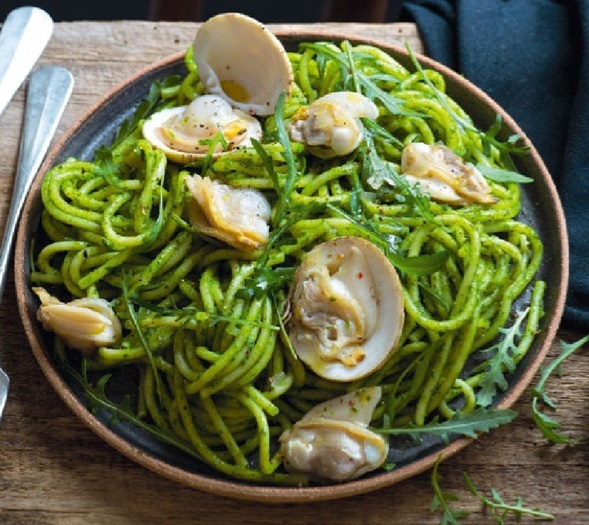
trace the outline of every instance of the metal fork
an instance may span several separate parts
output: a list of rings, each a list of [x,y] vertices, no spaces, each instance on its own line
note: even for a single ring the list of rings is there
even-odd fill
[[[3,293],[15,233],[23,205],[31,184],[52,140],[72,90],[73,84],[73,77],[65,68],[54,66],[47,66],[37,70],[31,75],[28,88],[23,133],[20,145],[18,164],[14,185],[12,200],[0,252],[0,300]],[[41,53],[52,31],[52,21],[44,12],[35,8],[21,8],[10,13],[0,33],[0,74],[5,73],[0,80],[0,113],[23,81]],[[9,388],[9,376],[0,367],[0,419],[3,413]],[[11,52],[20,62],[18,67],[3,62],[7,52]],[[7,46],[8,51],[2,51],[3,44]],[[23,59],[27,64],[23,65]]]
[[[40,9],[29,7],[23,7],[11,11],[4,22],[0,35],[0,116],[38,59],[51,36],[53,29],[53,22],[49,15]],[[5,280],[6,268],[11,250],[13,233],[7,232],[4,238],[2,249],[2,263],[0,289],[0,300],[2,295]],[[5,404],[9,385],[9,379],[6,373],[0,367],[0,419],[1,419]]]
[[[54,135],[72,90],[73,86],[73,76],[65,68],[56,66],[45,66],[35,71],[31,76],[28,89],[23,133],[20,148],[18,164],[14,187],[12,200],[0,254],[0,299],[3,291],[7,272],[7,262],[10,257],[15,231],[26,196]],[[9,383],[8,376],[0,368],[0,418],[6,401]]]
[[[4,22],[0,35],[0,115],[29,73],[42,52],[51,36],[53,29],[53,22],[49,15],[40,9],[31,7],[23,7],[11,11]],[[0,289],[0,300],[2,295],[7,265],[12,244],[13,233],[6,232],[2,248],[2,263]],[[6,373],[0,368],[0,419],[4,410],[9,384],[9,379]]]

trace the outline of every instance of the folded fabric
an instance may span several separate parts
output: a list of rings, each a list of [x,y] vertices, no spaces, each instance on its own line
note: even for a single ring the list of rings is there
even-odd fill
[[[589,328],[589,243],[586,239],[589,232],[589,64],[584,61],[589,55],[589,0],[552,1],[546,0],[406,0],[401,11],[401,20],[411,20],[417,23],[424,40],[427,54],[462,74],[490,95],[515,119],[537,148],[553,177],[565,210],[569,235],[570,253],[570,280],[563,322],[573,328]]]

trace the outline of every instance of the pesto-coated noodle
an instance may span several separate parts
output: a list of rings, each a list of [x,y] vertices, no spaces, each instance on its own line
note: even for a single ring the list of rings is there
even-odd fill
[[[470,355],[493,342],[507,324],[515,301],[535,278],[543,248],[534,230],[516,219],[520,205],[518,184],[489,181],[496,203],[455,207],[433,202],[399,177],[402,147],[409,142],[443,143],[469,163],[513,170],[509,154],[518,149],[513,142],[502,143],[491,133],[479,132],[458,104],[446,95],[443,75],[431,70],[408,71],[387,54],[368,45],[309,43],[290,55],[296,77],[291,95],[278,106],[282,114],[263,119],[264,137],[256,147],[240,149],[184,167],[172,163],[141,136],[141,123],[119,135],[112,145],[98,152],[93,163],[70,159],[48,172],[43,182],[42,236],[38,239],[31,283],[49,287],[59,298],[102,297],[110,301],[123,326],[124,337],[117,346],[101,347],[84,365],[99,375],[121,366],[137,369],[136,414],[147,426],[228,476],[254,481],[301,483],[300,477],[283,472],[275,444],[278,436],[315,404],[364,386],[382,385],[384,395],[372,425],[377,428],[424,424],[434,416],[451,417],[458,410],[466,413],[476,408],[476,391],[484,377],[479,368],[469,377],[462,372]],[[366,238],[382,247],[399,270],[404,291],[405,319],[400,344],[382,368],[351,384],[329,382],[313,374],[295,357],[281,319],[294,269],[313,245],[347,234]],[[263,192],[273,207],[269,245],[256,251],[241,251],[203,235],[191,226],[185,209],[190,196],[184,181],[195,172],[237,188],[254,188]],[[299,108],[330,92],[357,88],[379,106],[377,122],[365,122],[365,137],[355,154],[323,161],[308,154],[300,143],[284,144],[284,126]],[[187,76],[168,80],[152,89],[150,110],[185,104],[204,91],[190,49],[186,56]],[[542,312],[543,282],[535,284],[516,361],[525,355]],[[427,270],[428,260],[442,266]]]

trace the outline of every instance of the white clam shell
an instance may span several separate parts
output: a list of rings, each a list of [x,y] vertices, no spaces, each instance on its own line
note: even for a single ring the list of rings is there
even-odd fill
[[[83,298],[64,303],[49,294],[43,287],[34,287],[33,290],[42,302],[37,312],[37,318],[43,325],[45,329],[52,331],[70,347],[81,351],[89,356],[97,347],[109,345],[118,342],[121,337],[121,324],[114,312],[106,300],[99,298]]]
[[[363,239],[354,237],[342,237],[318,245],[306,255],[295,274],[289,295],[290,318],[287,327],[292,346],[301,360],[318,375],[329,380],[344,382],[357,380],[373,372],[383,365],[398,343],[404,320],[403,291],[397,272],[383,253],[373,244]]]
[[[194,40],[194,58],[197,65],[199,77],[208,93],[222,96],[234,106],[247,113],[263,116],[273,114],[279,96],[282,91],[290,92],[293,80],[292,68],[286,52],[282,44],[264,25],[252,18],[238,13],[226,13],[212,17],[201,26]]]
[[[364,474],[381,466],[387,458],[388,450],[388,443],[382,436],[368,429],[373,411],[381,397],[381,387],[369,387],[329,400],[314,407],[280,437],[281,451],[286,467],[290,471],[304,473],[319,481],[334,481],[339,482],[357,478]]]
[[[378,109],[372,101],[359,93],[342,91],[330,93],[316,100],[309,106],[302,108],[292,119],[289,130],[292,139],[305,144],[311,153],[322,158],[328,158],[346,155],[353,152],[359,145],[363,136],[363,128],[360,118],[367,118],[376,119],[378,115]]]
[[[264,195],[255,189],[245,188],[234,188],[209,178],[195,175],[185,179],[186,184],[194,199],[188,207],[189,219],[192,224],[203,233],[220,240],[240,250],[251,250],[260,248],[267,243],[269,232],[268,221],[270,217],[271,207]]]
[[[465,162],[449,148],[444,145],[430,145],[423,143],[409,143],[403,150],[401,162],[402,174],[412,183],[417,183],[423,191],[428,193],[432,199],[454,205],[463,205],[472,203],[491,204],[497,201],[491,194],[491,188],[482,174],[474,165]]]
[[[209,95],[204,95],[193,100],[190,105],[164,109],[152,115],[143,125],[142,131],[144,138],[150,142],[154,147],[163,151],[168,159],[183,164],[187,164],[203,158],[209,153],[210,146],[205,142],[215,138],[221,132],[227,144],[226,152],[241,147],[250,146],[252,139],[261,139],[263,133],[261,125],[257,119],[239,110],[232,108],[229,103],[219,96]],[[222,146],[219,142],[212,154],[215,158],[224,153]]]

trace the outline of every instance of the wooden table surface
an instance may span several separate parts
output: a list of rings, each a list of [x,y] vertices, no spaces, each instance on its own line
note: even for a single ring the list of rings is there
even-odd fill
[[[100,440],[70,412],[47,383],[30,351],[19,321],[11,274],[0,310],[0,364],[12,378],[9,400],[0,429],[0,524],[21,525],[53,524],[66,525],[146,525],[250,523],[259,525],[276,523],[305,525],[310,523],[427,525],[440,522],[440,517],[429,513],[432,491],[429,471],[386,489],[344,500],[302,504],[269,505],[228,499],[191,489],[160,477],[135,464]],[[444,487],[460,496],[460,507],[472,511],[465,524],[494,524],[465,486],[461,474],[466,471],[484,493],[494,486],[510,502],[520,495],[528,505],[553,513],[557,524],[589,524],[589,445],[569,447],[548,445],[534,425],[530,412],[531,402],[529,391],[513,407],[521,414],[515,422],[485,435],[440,466]],[[59,136],[113,87],[148,64],[187,48],[196,32],[196,23],[78,22],[56,24],[54,35],[40,63],[67,66],[75,77],[75,90],[58,131]],[[553,378],[547,387],[560,407],[556,416],[566,430],[577,436],[589,436],[589,363],[584,349],[577,352],[564,364],[562,378]],[[10,198],[23,115],[24,93],[22,88],[0,119],[0,230],[4,227]],[[409,39],[415,49],[420,50],[420,41],[415,26],[405,24],[373,25],[331,25],[347,32],[398,43]],[[584,334],[561,331],[558,337],[570,342]],[[549,359],[559,354],[556,342],[550,351]]]

